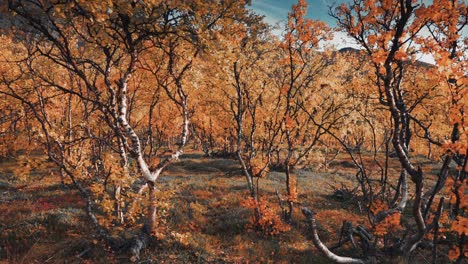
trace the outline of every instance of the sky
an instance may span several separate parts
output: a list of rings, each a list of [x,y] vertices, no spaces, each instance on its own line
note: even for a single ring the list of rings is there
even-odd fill
[[[287,19],[287,15],[291,8],[292,4],[297,4],[297,0],[252,0],[252,9],[258,13],[266,16],[266,22],[273,24],[281,20],[285,21]],[[321,20],[333,25],[335,24],[333,19],[328,14],[329,6],[335,5],[336,6],[342,3],[348,1],[338,0],[308,0],[307,2],[309,6],[308,11],[307,17]]]
[[[278,23],[282,24],[287,20],[287,16],[290,11],[293,4],[297,4],[297,0],[252,0],[252,4],[251,8],[257,13],[265,16],[265,21],[272,25],[276,25]],[[336,25],[334,19],[328,15],[329,11],[329,6],[337,6],[344,2],[348,2],[352,0],[307,0],[308,6],[307,17],[311,19],[318,19],[326,22],[332,27]],[[330,43],[326,43],[333,45],[338,49],[346,47],[351,47],[358,48],[358,46],[351,38],[347,37],[345,33],[338,32]],[[281,30],[277,30],[273,32],[280,34]]]
[[[287,15],[291,8],[292,4],[297,4],[297,0],[252,0],[252,9],[258,13],[266,16],[266,22],[274,24],[281,20],[285,21],[287,19]],[[334,19],[328,15],[329,6],[338,6],[342,3],[352,2],[352,0],[307,0],[308,6],[308,11],[307,18],[318,19],[327,22],[332,26],[336,25]],[[432,0],[419,0],[419,2],[427,4],[432,3]]]
[[[297,4],[297,0],[252,0],[251,8],[257,13],[265,16],[265,21],[272,25],[279,23],[283,23],[287,20],[287,16],[290,11],[293,4]],[[329,11],[329,6],[338,6],[344,2],[349,2],[353,0],[307,0],[308,8],[306,17],[313,19],[318,19],[327,22],[330,26],[334,27],[336,24],[333,18],[328,15]],[[336,49],[340,49],[346,47],[360,48],[357,44],[343,32],[338,32],[330,43],[326,43],[333,45]],[[430,63],[434,63],[434,59],[428,55],[421,55],[419,59],[420,60]],[[427,0],[419,0],[426,3],[430,3],[433,1]],[[276,30],[275,32],[280,35],[280,30]]]

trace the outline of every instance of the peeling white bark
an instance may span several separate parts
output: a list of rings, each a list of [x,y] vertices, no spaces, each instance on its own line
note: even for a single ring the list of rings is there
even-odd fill
[[[127,90],[127,82],[122,81],[122,91],[119,97],[119,123],[124,129],[126,133],[130,138],[132,143],[132,152],[136,157],[137,162],[140,169],[143,175],[146,180],[151,182],[155,182],[162,172],[167,165],[172,162],[179,159],[187,142],[189,130],[189,117],[187,99],[186,97],[183,98],[181,103],[183,114],[183,124],[181,136],[181,141],[178,149],[169,157],[159,163],[155,171],[151,172],[143,156],[140,139],[134,130],[128,122],[127,117],[127,98],[126,94]],[[177,90],[182,90],[181,86]]]
[[[314,244],[316,248],[330,260],[336,263],[351,264],[364,264],[369,263],[368,261],[356,258],[344,257],[337,255],[329,250],[327,246],[321,241],[318,235],[316,221],[314,213],[309,209],[303,206],[302,212],[306,217],[309,222],[312,233],[312,239]]]
[[[132,127],[128,122],[127,117],[128,106],[127,105],[127,100],[128,82],[131,76],[132,66],[130,66],[129,69],[125,75],[120,81],[120,94],[118,100],[119,109],[118,110],[118,121],[131,141],[132,143],[131,150],[132,154],[136,156],[136,159],[141,172],[146,180],[153,182],[157,179],[156,178],[149,169],[148,165],[144,159],[143,156],[140,139]]]
[[[402,172],[401,178],[402,176],[401,193],[402,191],[401,197],[402,197],[397,207],[397,209],[401,211],[402,212],[406,207],[408,199],[408,186],[407,181],[408,181],[407,177],[407,173],[404,169]]]

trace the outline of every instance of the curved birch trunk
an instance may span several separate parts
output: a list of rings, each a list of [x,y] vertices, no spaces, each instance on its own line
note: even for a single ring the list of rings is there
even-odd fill
[[[371,262],[366,260],[355,258],[345,257],[337,255],[329,250],[329,249],[320,239],[317,232],[317,226],[314,212],[307,208],[303,206],[302,212],[307,219],[312,233],[312,240],[316,248],[331,261],[335,263],[350,264],[364,264]]]

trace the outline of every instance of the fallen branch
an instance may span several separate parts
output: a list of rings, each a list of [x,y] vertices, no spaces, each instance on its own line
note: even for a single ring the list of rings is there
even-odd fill
[[[302,212],[307,219],[309,223],[312,233],[312,240],[316,248],[330,260],[336,263],[351,264],[363,264],[370,263],[369,261],[355,258],[345,257],[339,256],[329,250],[327,246],[321,241],[318,235],[316,221],[314,212],[307,208],[303,206]]]

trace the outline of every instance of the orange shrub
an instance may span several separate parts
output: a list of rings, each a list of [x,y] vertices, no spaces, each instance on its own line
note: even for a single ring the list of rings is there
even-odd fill
[[[267,236],[271,236],[276,235],[280,233],[285,232],[290,230],[290,226],[285,223],[281,218],[276,210],[272,209],[278,206],[269,202],[262,198],[257,201],[249,197],[240,204],[247,208],[253,209],[254,215],[250,219],[248,227],[253,229]]]

